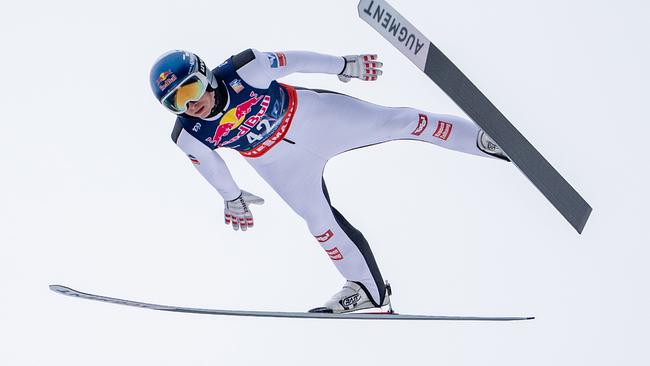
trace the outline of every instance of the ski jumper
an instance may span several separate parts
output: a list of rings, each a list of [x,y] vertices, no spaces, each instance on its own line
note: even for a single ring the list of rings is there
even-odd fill
[[[309,230],[342,275],[348,280],[357,282],[364,288],[377,305],[382,304],[385,294],[385,284],[368,242],[331,204],[323,178],[323,171],[328,160],[345,151],[394,140],[419,140],[454,150],[490,158],[477,147],[478,126],[469,120],[457,116],[435,114],[410,108],[398,108],[379,106],[350,96],[328,91],[306,89],[278,83],[277,79],[295,72],[338,74],[344,69],[344,58],[301,51],[264,53],[249,49],[227,60],[212,71],[227,99],[222,112],[208,121],[183,115],[177,118],[172,137],[178,146],[186,153],[197,169],[217,190],[225,200],[234,200],[242,192],[233,179],[225,163],[215,150],[219,148],[231,148],[237,150],[260,175],[306,223]]]

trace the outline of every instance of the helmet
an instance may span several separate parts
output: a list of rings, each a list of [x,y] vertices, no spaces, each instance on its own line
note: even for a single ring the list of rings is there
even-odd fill
[[[153,65],[150,72],[150,86],[155,96],[161,104],[175,114],[183,114],[187,109],[187,103],[199,100],[203,95],[209,86],[215,82],[212,74],[203,61],[196,55],[190,52],[179,50],[175,50],[163,54]]]

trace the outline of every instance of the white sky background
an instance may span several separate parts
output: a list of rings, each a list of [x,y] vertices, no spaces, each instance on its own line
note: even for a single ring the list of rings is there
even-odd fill
[[[463,113],[422,73],[356,15],[356,1],[237,1],[117,1],[113,2],[29,1],[5,3],[0,13],[2,141],[0,151],[0,365],[329,365],[333,363],[471,365],[647,365],[649,215],[648,164],[649,7],[644,1],[436,1],[394,0],[390,3],[444,51],[591,204],[595,211],[580,237],[514,166],[411,142],[395,142],[348,153],[332,160],[324,174],[335,206],[368,237],[384,275],[394,286],[393,302],[399,312],[458,315],[535,315],[538,320],[519,323],[381,322],[234,318],[164,313],[72,299],[49,292],[47,284],[57,283],[105,295],[176,305],[241,309],[299,311],[320,305],[344,283],[303,223],[236,153],[225,151],[224,156],[240,186],[266,198],[266,205],[254,208],[255,230],[237,234],[222,224],[222,201],[169,138],[174,118],[153,99],[147,82],[150,65],[162,52],[179,47],[195,51],[213,68],[230,55],[250,47],[266,50],[310,50],[339,55],[377,51],[385,63],[385,76],[378,83],[340,83],[335,76],[294,74],[284,82],[347,93],[379,104],[416,107],[439,113]]]

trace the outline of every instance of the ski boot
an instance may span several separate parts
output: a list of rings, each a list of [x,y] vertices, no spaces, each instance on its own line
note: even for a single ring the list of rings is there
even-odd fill
[[[500,147],[482,130],[480,130],[477,137],[477,147],[482,151],[486,153],[497,158],[510,162],[510,160]]]
[[[374,302],[366,292],[364,287],[360,286],[357,282],[351,281],[347,281],[341,290],[334,295],[323,307],[319,307],[309,310],[310,313],[336,313],[359,312],[371,312],[392,314],[393,310],[390,302],[390,298],[392,291],[390,284],[386,281],[386,294],[383,303],[379,306]]]

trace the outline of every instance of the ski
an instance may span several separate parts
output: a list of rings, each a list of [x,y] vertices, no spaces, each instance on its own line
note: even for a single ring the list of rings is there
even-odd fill
[[[392,313],[381,314],[373,313],[356,313],[338,314],[294,312],[257,311],[235,310],[207,309],[172,306],[140,302],[104,296],[81,292],[61,285],[50,285],[49,288],[53,291],[60,294],[79,298],[109,303],[169,312],[213,315],[257,317],[286,318],[325,319],[346,319],[369,320],[429,320],[452,321],[507,321],[530,320],[535,317],[492,317],[470,316],[443,316],[421,315],[411,315]]]
[[[410,60],[432,80],[482,129],[496,142],[518,168],[541,192],[577,231],[581,233],[590,215],[592,208],[534,147],[463,73],[430,41],[407,20],[384,0],[360,0],[358,7],[359,16],[377,31]]]

